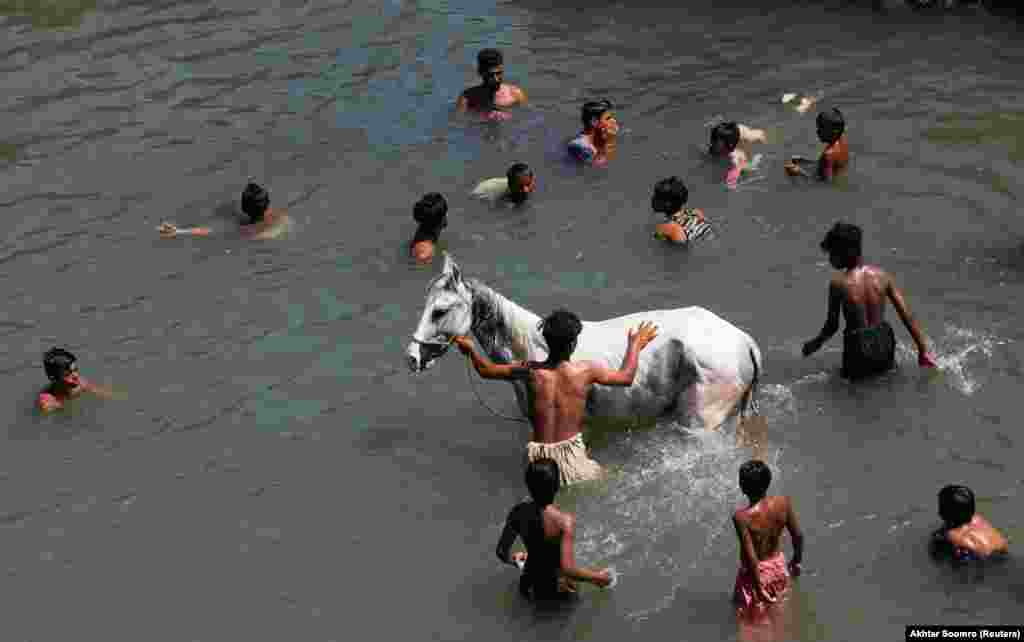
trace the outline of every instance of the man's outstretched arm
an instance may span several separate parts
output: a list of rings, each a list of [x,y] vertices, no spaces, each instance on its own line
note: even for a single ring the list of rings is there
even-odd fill
[[[475,352],[471,338],[464,336],[456,336],[453,341],[460,351],[469,358],[478,374],[484,379],[513,380],[526,379],[529,375],[529,370],[520,362],[514,362],[507,364],[496,364]]]

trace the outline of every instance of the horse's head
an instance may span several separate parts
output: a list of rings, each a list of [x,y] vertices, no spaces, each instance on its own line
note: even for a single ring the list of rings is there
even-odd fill
[[[428,289],[425,306],[418,325],[406,352],[408,364],[412,372],[420,372],[429,368],[435,360],[445,353],[453,336],[470,334],[472,326],[472,293],[462,277],[460,269],[450,255],[446,253],[441,274],[432,281]]]

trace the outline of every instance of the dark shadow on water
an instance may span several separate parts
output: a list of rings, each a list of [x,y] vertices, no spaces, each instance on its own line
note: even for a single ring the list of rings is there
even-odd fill
[[[27,18],[34,29],[61,29],[79,26],[84,15],[97,10],[97,0],[0,0],[0,15],[23,17]]]

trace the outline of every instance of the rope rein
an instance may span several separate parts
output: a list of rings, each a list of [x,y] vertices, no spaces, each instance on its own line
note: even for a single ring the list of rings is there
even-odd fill
[[[515,417],[504,415],[494,410],[482,397],[475,384],[471,371],[470,360],[466,358],[466,371],[470,386],[479,403],[494,416],[500,419],[525,423],[529,423],[529,421],[521,417]],[[412,340],[418,344],[437,347],[441,349],[438,358],[446,353],[454,341],[454,336],[445,342],[420,340],[413,335]]]
[[[466,370],[470,385],[479,403],[493,415],[497,418],[510,421],[514,421],[524,423],[529,423],[529,421],[521,417],[517,417],[507,416],[500,413],[491,408],[482,397],[477,389],[473,378],[469,359],[466,359]]]

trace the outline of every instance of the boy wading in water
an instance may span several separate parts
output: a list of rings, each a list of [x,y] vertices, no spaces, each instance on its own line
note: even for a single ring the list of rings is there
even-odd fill
[[[109,399],[113,397],[112,392],[104,387],[98,386],[81,378],[75,355],[64,349],[54,347],[45,353],[43,359],[44,372],[51,383],[38,395],[37,406],[43,413],[62,409],[67,401],[86,393]]]
[[[845,121],[842,114],[836,107],[827,111],[819,113],[816,120],[816,128],[819,139],[826,146],[815,165],[814,176],[823,181],[828,181],[839,175],[845,173],[849,163],[849,152],[847,138],[845,134]],[[785,163],[784,167],[787,174],[791,176],[799,176],[812,177],[804,167],[815,162],[798,156]]]
[[[711,131],[708,154],[713,158],[727,161],[729,168],[725,177],[725,183],[731,187],[735,187],[742,173],[753,170],[758,163],[758,156],[753,153],[753,143],[765,143],[767,139],[765,132],[759,129],[754,129],[732,121],[717,124]]]
[[[821,243],[821,248],[828,253],[831,265],[842,273],[833,276],[830,283],[827,321],[818,336],[803,345],[803,356],[808,356],[820,349],[839,329],[839,313],[841,308],[846,324],[844,335],[841,377],[853,380],[861,379],[887,371],[895,366],[895,336],[892,327],[884,318],[886,300],[890,300],[917,346],[920,367],[936,367],[934,357],[927,349],[923,335],[904,300],[903,294],[890,275],[879,267],[865,264],[862,260],[862,229],[855,225],[839,222],[834,225]]]
[[[504,72],[503,55],[499,50],[488,48],[479,52],[477,58],[478,63],[477,70],[481,78],[481,84],[467,89],[462,93],[457,101],[456,107],[459,112],[475,111],[490,120],[505,120],[510,116],[506,109],[513,106],[525,104],[527,100],[525,92],[520,88],[512,84],[504,82]]]
[[[574,594],[578,580],[606,588],[612,580],[608,570],[597,571],[576,567],[574,556],[575,517],[552,504],[560,486],[560,474],[558,465],[554,460],[543,458],[527,464],[525,479],[532,501],[518,504],[510,512],[496,548],[497,556],[503,563],[517,565],[524,564],[520,584],[520,594],[531,599],[564,599]],[[521,537],[528,551],[510,554],[510,550],[517,537]]]
[[[956,485],[947,485],[938,493],[938,502],[939,514],[944,523],[942,527],[933,533],[930,545],[931,554],[936,557],[946,556],[957,562],[984,560],[1008,554],[1008,540],[987,520],[976,512],[974,494],[968,487]]]
[[[611,102],[607,99],[598,101],[591,101],[584,104],[581,109],[582,132],[568,142],[567,147],[570,157],[576,161],[597,166],[604,166],[615,156],[616,142],[620,127],[613,110]]]
[[[803,538],[791,500],[786,496],[766,496],[771,480],[771,472],[765,464],[757,459],[742,464],[739,473],[739,485],[751,504],[747,508],[736,510],[733,520],[740,546],[740,566],[735,583],[733,601],[741,610],[772,603],[788,588],[790,574],[800,576],[803,551]],[[779,543],[783,529],[788,530],[794,550],[792,561],[787,564]]]
[[[418,226],[409,245],[410,256],[420,264],[432,262],[441,232],[447,225],[447,218],[448,206],[445,198],[439,193],[434,192],[424,195],[413,207],[413,217]]]
[[[507,364],[495,364],[475,352],[470,337],[459,336],[452,339],[463,354],[470,358],[478,374],[485,379],[522,380],[527,383],[531,407],[530,417],[533,427],[532,441],[527,444],[527,461],[549,458],[557,462],[563,484],[596,479],[604,475],[601,465],[589,458],[582,434],[587,398],[592,384],[627,387],[633,383],[638,366],[639,353],[657,336],[657,327],[646,321],[627,333],[628,347],[620,369],[614,370],[592,361],[568,361],[575,348],[582,324],[576,315],[566,310],[557,310],[540,322],[539,327],[547,344],[549,355],[544,362],[514,362]]]
[[[653,211],[662,214],[666,220],[656,225],[654,237],[679,244],[693,243],[710,235],[712,230],[702,210],[685,206],[688,199],[688,191],[680,178],[674,176],[655,183],[651,204]]]

